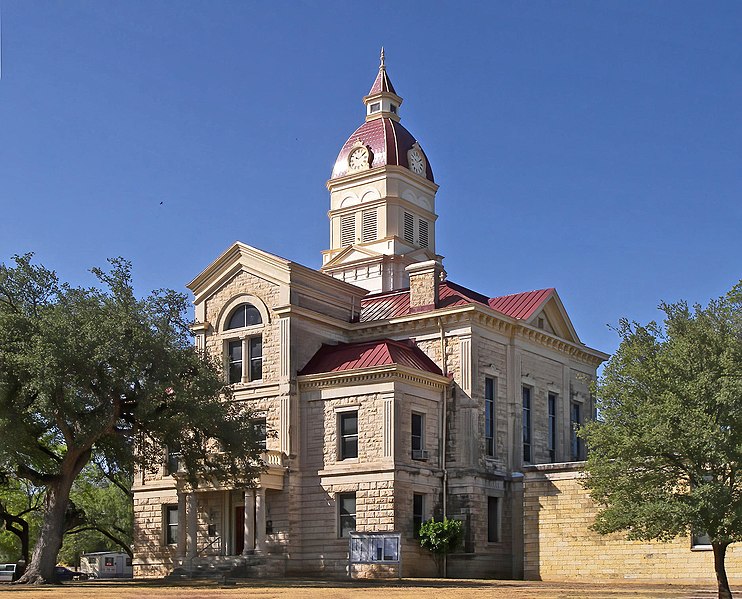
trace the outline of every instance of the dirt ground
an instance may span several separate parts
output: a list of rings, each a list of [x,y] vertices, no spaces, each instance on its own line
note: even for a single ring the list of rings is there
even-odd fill
[[[136,581],[116,582],[86,581],[47,587],[22,587],[0,584],[0,596],[15,595],[16,599],[176,599],[184,596],[190,599],[235,599],[239,598],[272,599],[394,599],[411,598],[460,599],[465,598],[512,599],[714,599],[717,591],[712,587],[676,585],[553,583],[521,581],[415,579],[404,579],[400,581],[324,581],[283,579],[285,580],[259,580],[228,585],[220,585],[213,582],[173,583]]]

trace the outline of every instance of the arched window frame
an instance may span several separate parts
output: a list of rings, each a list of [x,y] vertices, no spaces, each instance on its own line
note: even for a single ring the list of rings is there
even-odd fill
[[[270,322],[270,314],[265,304],[257,297],[246,293],[235,297],[223,307],[218,318],[218,329],[223,345],[223,359],[225,378],[229,384],[249,383],[263,380],[264,374],[262,370],[263,354],[264,329]],[[260,314],[261,323],[238,328],[226,329],[235,310],[245,304],[249,304],[255,307]],[[240,376],[234,371],[239,369]]]

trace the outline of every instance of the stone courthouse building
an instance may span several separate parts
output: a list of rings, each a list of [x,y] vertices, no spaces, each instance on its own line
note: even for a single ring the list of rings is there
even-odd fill
[[[415,538],[422,521],[445,515],[464,522],[464,544],[448,561],[448,575],[472,577],[539,577],[538,530],[524,527],[524,482],[528,466],[579,461],[586,452],[573,430],[595,411],[589,387],[605,354],[582,344],[554,288],[494,297],[449,280],[436,244],[436,185],[431,165],[416,138],[401,124],[401,100],[387,75],[382,56],[380,71],[364,99],[366,118],[341,147],[328,182],[330,242],[319,271],[238,242],[231,246],[188,285],[195,297],[196,345],[222,360],[225,379],[233,388],[233,400],[250,407],[265,434],[265,471],[251,488],[187,488],[177,477],[177,454],[169,455],[158,474],[137,473],[134,488],[136,576],[162,576],[176,569],[254,574],[343,576],[370,566],[349,566],[350,533],[398,533],[399,550],[402,576],[435,575],[434,563]],[[538,516],[539,497],[527,504],[529,513]],[[563,547],[555,545],[551,552],[568,559]]]

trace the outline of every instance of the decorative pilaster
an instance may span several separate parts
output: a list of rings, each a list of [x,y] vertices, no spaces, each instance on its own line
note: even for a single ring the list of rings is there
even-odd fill
[[[187,497],[187,512],[186,517],[187,523],[186,554],[188,558],[192,558],[196,556],[197,544],[197,498],[195,492],[190,492]]]
[[[243,555],[247,555],[253,553],[255,549],[255,491],[252,489],[245,489],[244,494],[244,534]]]
[[[383,453],[384,457],[391,457],[393,454],[393,435],[394,429],[393,424],[393,407],[394,409],[393,397],[384,398],[383,443]]]
[[[265,492],[265,488],[258,488],[255,492],[255,548],[256,552],[265,552],[266,521],[266,513]]]
[[[181,558],[185,557],[186,551],[186,536],[183,528],[186,521],[186,495],[180,490],[177,491],[178,503],[178,528],[176,552],[177,557]]]
[[[290,323],[289,319],[284,317],[279,319],[280,345],[280,377],[285,378],[289,378],[290,350]]]

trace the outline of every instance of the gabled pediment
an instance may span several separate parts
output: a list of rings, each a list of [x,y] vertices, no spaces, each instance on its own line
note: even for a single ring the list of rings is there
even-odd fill
[[[201,303],[241,272],[245,272],[281,287],[281,296],[278,303],[285,304],[290,302],[289,287],[301,288],[302,292],[321,296],[323,300],[332,302],[331,298],[338,297],[343,304],[349,303],[345,298],[355,297],[359,301],[368,291],[338,280],[318,271],[240,242],[235,242],[186,286],[194,293],[196,305]]]
[[[561,338],[574,343],[581,343],[568,315],[556,291],[557,290],[553,290],[550,295],[526,322],[531,325],[544,330]],[[540,319],[544,319],[540,323]]]
[[[321,268],[326,269],[331,268],[359,261],[377,258],[383,254],[364,247],[354,246],[348,246],[336,255]]]

